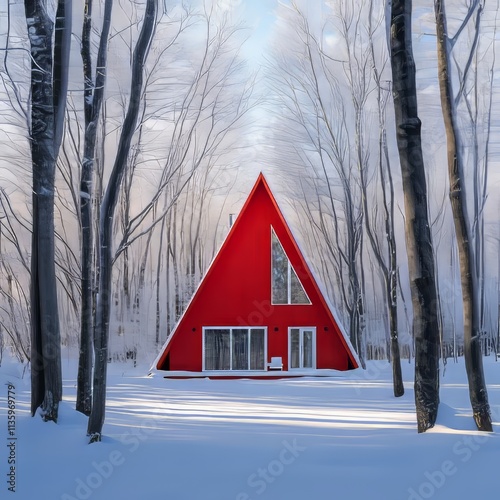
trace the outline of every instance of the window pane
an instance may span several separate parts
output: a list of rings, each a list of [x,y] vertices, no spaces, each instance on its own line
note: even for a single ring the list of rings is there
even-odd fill
[[[291,304],[309,304],[310,302],[292,266],[291,271]]]
[[[264,347],[265,335],[264,329],[251,329],[250,346],[250,370],[264,370],[265,361],[264,356]]]
[[[275,304],[288,304],[288,259],[278,239],[272,230],[272,302]]]
[[[291,359],[289,360],[290,368],[300,368],[300,330],[296,328],[291,328],[290,333]]]
[[[303,368],[312,368],[313,366],[312,359],[313,361],[313,332],[309,330],[305,330],[303,333]]]
[[[205,329],[205,370],[230,370],[230,336],[229,329]]]
[[[248,329],[232,329],[232,370],[248,370]]]

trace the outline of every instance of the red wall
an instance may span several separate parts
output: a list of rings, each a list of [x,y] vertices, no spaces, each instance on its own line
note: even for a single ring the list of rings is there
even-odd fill
[[[282,356],[284,369],[288,369],[288,327],[316,327],[317,368],[348,369],[349,355],[340,333],[290,234],[285,222],[264,180],[261,176],[241,213],[185,313],[158,364],[158,369],[167,369],[166,356],[169,351],[169,370],[202,371],[202,328],[214,326],[268,326],[268,363],[272,356]],[[271,305],[271,224],[310,299],[312,305]]]

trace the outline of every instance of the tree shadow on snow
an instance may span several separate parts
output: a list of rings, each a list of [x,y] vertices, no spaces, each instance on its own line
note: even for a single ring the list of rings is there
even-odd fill
[[[454,408],[445,403],[440,402],[436,423],[436,431],[441,427],[459,431],[477,431],[477,428],[472,417],[472,412],[473,411],[461,408],[460,409]]]

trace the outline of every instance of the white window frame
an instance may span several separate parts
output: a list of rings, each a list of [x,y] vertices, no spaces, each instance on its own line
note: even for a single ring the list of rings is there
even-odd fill
[[[268,331],[267,326],[204,326],[202,329],[202,371],[231,372],[256,372],[267,371],[267,357],[268,345],[267,341],[268,335]],[[255,329],[264,330],[264,366],[262,370],[254,370],[250,369],[246,370],[234,370],[230,368],[227,370],[206,370],[205,365],[205,330],[215,330],[213,329],[229,330],[230,334],[230,366],[231,368],[233,359],[232,338],[232,331],[236,329],[238,330],[245,329],[250,333],[250,330]],[[251,335],[248,335],[248,366],[250,366],[250,357]]]
[[[293,267],[287,254],[283,246],[274,229],[271,224],[271,246],[270,250],[271,254],[271,304],[276,306],[297,305],[303,306],[312,305],[312,303],[299,276]],[[287,303],[284,304],[280,303],[273,303],[273,263],[272,242],[272,238],[274,234],[283,252],[287,259]],[[291,284],[292,268],[299,282],[306,297],[308,302],[300,303],[292,303],[292,286]]]
[[[316,369],[317,363],[317,352],[316,331],[316,327],[302,326],[290,326],[288,329],[288,370],[311,370]],[[313,335],[312,350],[312,367],[306,367],[300,366],[296,368],[291,368],[292,351],[291,336],[291,329],[299,329],[299,364],[302,365],[303,363],[303,331],[312,331]]]

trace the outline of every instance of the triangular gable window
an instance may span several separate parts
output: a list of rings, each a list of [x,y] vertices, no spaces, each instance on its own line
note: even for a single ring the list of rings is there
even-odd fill
[[[273,229],[271,229],[271,249],[272,263],[271,267],[272,281],[272,304],[310,304],[311,303],[303,287],[280,242]]]

